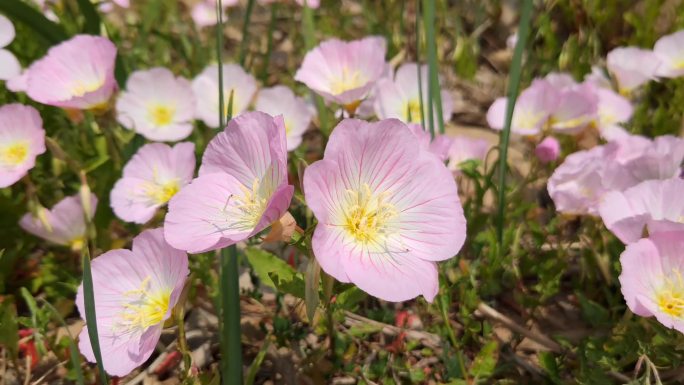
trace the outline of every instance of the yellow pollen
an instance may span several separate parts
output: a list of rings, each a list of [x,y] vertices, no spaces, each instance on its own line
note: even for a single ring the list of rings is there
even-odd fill
[[[237,92],[233,89],[224,90],[224,116],[236,117],[236,107],[238,104]],[[231,110],[229,112],[230,98],[231,92],[233,95],[233,101]]]
[[[161,323],[169,308],[171,290],[167,289],[151,292],[150,277],[146,277],[143,281],[138,289],[133,290],[123,293],[128,300],[124,307],[125,311],[121,315],[116,327],[124,331],[143,331],[147,328]]]
[[[24,162],[27,157],[28,153],[28,143],[24,141],[20,141],[22,142],[17,142],[4,147],[5,148],[0,148],[0,162],[5,165],[12,166],[16,166]]]
[[[405,113],[405,121],[409,123],[421,123],[423,116],[419,99],[414,99],[407,102],[404,109]]]
[[[338,78],[331,80],[330,86],[330,90],[334,95],[338,95],[350,90],[363,86],[366,82],[365,78],[361,74],[358,70],[350,72],[348,68],[344,67],[341,74]]]
[[[148,109],[149,116],[154,125],[159,126],[165,126],[171,123],[173,119],[175,113],[175,109],[171,107],[159,104],[152,104]]]
[[[71,88],[71,92],[74,97],[79,97],[83,96],[88,93],[98,90],[104,83],[104,79],[90,82],[83,82],[79,80],[73,83]]]
[[[393,205],[387,202],[387,192],[383,193],[373,193],[368,185],[364,184],[362,188],[358,191],[346,190],[349,195],[349,204],[344,213],[344,221],[343,228],[355,239],[359,242],[365,245],[372,243],[380,243],[381,240],[388,235],[389,222],[398,214]]]
[[[681,70],[684,69],[684,58],[680,58],[672,63],[672,67],[677,70]]]
[[[148,194],[153,201],[158,204],[164,204],[170,200],[180,189],[179,183],[176,179],[162,184],[157,184],[152,187],[148,192]]]
[[[72,239],[69,243],[70,248],[74,251],[78,251],[82,250],[83,244],[84,246],[84,241],[83,237],[79,237]]]
[[[530,111],[523,110],[518,113],[514,114],[515,126],[523,128],[532,128],[538,125],[541,120],[544,116],[542,112],[536,114]]]
[[[680,318],[684,315],[684,281],[682,278],[681,272],[676,268],[673,272],[673,276],[665,277],[663,284],[657,291],[655,296],[657,305],[661,311],[673,317]]]
[[[241,186],[242,192],[243,192],[242,196],[236,198],[233,207],[237,209],[237,213],[239,218],[236,223],[238,228],[247,229],[254,228],[259,222],[267,206],[270,195],[269,193],[267,197],[260,195],[260,181],[255,178],[250,189],[245,186]]]

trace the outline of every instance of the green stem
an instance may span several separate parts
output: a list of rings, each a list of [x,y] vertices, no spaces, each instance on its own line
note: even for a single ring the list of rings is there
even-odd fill
[[[90,256],[88,242],[86,241],[82,250],[83,285],[84,302],[86,323],[88,330],[88,334],[99,371],[101,381],[103,385],[108,385],[108,378],[103,365],[102,356],[99,342],[99,338],[95,305],[95,299],[90,261]]]
[[[306,50],[309,51],[316,45],[315,26],[312,9],[305,3],[302,10],[302,31]],[[328,112],[322,97],[316,94],[312,90],[312,94],[316,105],[321,132],[327,137],[333,129],[329,126]]]
[[[425,115],[425,105],[423,97],[422,78],[422,73],[420,59],[420,3],[418,0],[416,4],[415,35],[416,43],[416,54],[417,74],[419,89],[420,115],[421,125],[425,131],[426,128]],[[434,137],[434,132],[431,132],[432,137]]]
[[[221,334],[222,360],[221,364],[222,370],[222,385],[228,385],[243,384],[240,318],[239,272],[238,271],[237,250],[234,244],[220,251],[220,294],[222,298],[222,305],[223,311],[220,318],[222,327]]]
[[[514,52],[510,76],[506,113],[505,125],[500,137],[499,147],[500,151],[499,164],[499,179],[497,229],[497,237],[499,245],[499,253],[503,256],[503,228],[505,219],[506,193],[507,156],[510,136],[511,123],[515,104],[519,89],[522,66],[522,58],[525,45],[529,35],[530,21],[532,10],[532,0],[525,0],[522,8],[518,31],[518,40]]]
[[[244,17],[244,22],[242,28],[242,39],[240,48],[239,61],[240,64],[244,69],[246,57],[249,39],[249,26],[254,5],[254,0],[248,0],[247,6]]]
[[[267,40],[267,49],[264,55],[263,60],[263,64],[260,76],[261,81],[264,83],[266,82],[268,75],[268,69],[272,52],[273,46],[273,34],[277,18],[278,5],[279,4],[275,3],[271,5],[271,17],[269,25]]]
[[[435,0],[424,0],[424,12],[423,16],[426,35],[426,44],[428,56],[428,63],[429,67],[428,76],[428,94],[429,114],[428,118],[431,134],[434,138],[435,128],[435,114],[437,117],[437,122],[440,134],[444,134],[444,124],[442,116],[442,112],[441,97],[439,85],[437,51],[435,27]]]

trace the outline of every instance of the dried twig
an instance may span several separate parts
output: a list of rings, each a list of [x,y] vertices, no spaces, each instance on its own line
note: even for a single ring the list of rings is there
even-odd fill
[[[365,324],[374,326],[380,328],[385,335],[392,336],[396,336],[403,332],[407,338],[421,341],[426,346],[432,348],[439,348],[441,344],[441,338],[437,335],[428,332],[409,329],[405,329],[384,323],[369,319],[351,312],[345,311],[346,318],[345,322],[348,326],[352,326],[355,324]]]
[[[493,321],[501,324],[507,328],[528,338],[542,345],[551,351],[557,353],[559,353],[563,351],[562,347],[557,343],[548,337],[536,331],[530,330],[525,327],[520,325],[508,317],[499,312],[495,309],[481,302],[477,307],[477,311],[480,315]]]

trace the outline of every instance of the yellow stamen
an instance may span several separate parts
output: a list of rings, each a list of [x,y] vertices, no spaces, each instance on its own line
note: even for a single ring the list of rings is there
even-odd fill
[[[178,180],[172,180],[162,184],[155,184],[151,186],[147,193],[152,200],[157,204],[161,205],[167,202],[180,190],[180,186]]]
[[[74,82],[71,88],[71,94],[75,97],[79,97],[83,96],[88,93],[95,91],[102,87],[104,83],[104,79],[99,79],[99,80],[88,82],[83,82],[79,80]]]
[[[423,116],[419,99],[413,99],[408,101],[403,109],[405,112],[405,121],[411,123],[421,123]]]
[[[360,190],[356,191],[348,190],[349,198],[349,204],[346,208],[344,215],[344,222],[343,227],[351,236],[359,242],[365,245],[372,243],[380,243],[388,234],[389,222],[399,214],[392,204],[386,202],[388,193],[376,193],[372,192],[366,183]]]
[[[155,126],[165,126],[171,123],[173,119],[175,112],[175,108],[166,105],[158,104],[152,104],[148,109],[148,113],[151,120]]]
[[[661,311],[673,317],[680,318],[684,317],[684,281],[681,272],[677,269],[675,269],[672,275],[663,279],[663,284],[656,292],[656,303]]]
[[[75,238],[69,242],[69,247],[70,245],[71,250],[76,251],[81,251],[83,247],[84,243],[84,241],[83,237],[79,237]]]
[[[117,328],[124,331],[143,331],[149,327],[159,324],[163,321],[169,307],[171,289],[166,289],[151,291],[150,277],[148,276],[143,281],[138,289],[132,290],[124,293],[124,296],[130,298],[124,305],[124,311],[120,316]]]
[[[29,147],[28,142],[24,141],[19,141],[21,142],[16,142],[7,146],[0,148],[0,161],[3,165],[12,166],[16,166],[22,163],[27,159]]]

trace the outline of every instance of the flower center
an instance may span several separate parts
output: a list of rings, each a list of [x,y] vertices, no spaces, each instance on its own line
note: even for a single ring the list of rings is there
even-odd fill
[[[350,90],[361,87],[366,82],[364,78],[358,70],[352,71],[345,67],[343,67],[341,75],[337,78],[332,80],[330,85],[330,89],[332,92],[332,94],[338,95]]]
[[[170,301],[171,291],[167,289],[161,290],[151,291],[150,284],[150,277],[148,276],[141,283],[140,288],[123,293],[129,300],[124,306],[124,310],[120,317],[117,327],[126,331],[143,330],[162,322],[168,310]]]
[[[539,113],[535,113],[532,111],[527,110],[523,110],[518,113],[514,114],[515,126],[522,128],[533,128],[537,126],[543,118],[544,114],[540,112]]]
[[[420,99],[414,99],[407,102],[405,109],[406,113],[405,117],[405,121],[411,123],[421,123],[422,119],[422,112],[420,103]]]
[[[164,204],[170,200],[180,189],[179,183],[176,179],[162,184],[155,184],[147,191],[148,195],[155,203],[160,205]]]
[[[148,111],[150,119],[155,126],[165,126],[171,123],[175,112],[175,110],[171,107],[159,104],[155,104],[149,107]]]
[[[71,250],[76,251],[81,251],[83,247],[85,241],[83,237],[79,236],[71,240],[69,243]]]
[[[684,282],[680,271],[676,269],[673,272],[673,276],[667,277],[665,278],[662,286],[656,293],[656,302],[660,310],[664,313],[677,318],[682,318],[684,315]]]
[[[97,81],[84,82],[80,80],[76,80],[73,84],[71,88],[71,92],[74,97],[81,97],[90,92],[96,91],[104,84],[104,80],[95,80]]]
[[[259,179],[255,178],[252,184],[251,189],[246,186],[241,186],[242,196],[231,195],[228,199],[225,206],[222,210],[226,217],[229,223],[229,228],[246,231],[255,228],[261,219],[268,205],[268,203],[273,191],[267,184],[261,183]]]
[[[371,191],[369,185],[365,184],[359,191],[346,190],[349,197],[347,209],[345,210],[343,227],[352,237],[362,244],[377,243],[388,235],[389,226],[389,222],[397,215],[397,211],[392,204],[386,202],[388,192],[375,194]]]
[[[27,157],[28,153],[28,143],[23,141],[22,142],[18,142],[5,147],[0,150],[0,160],[2,164],[10,166],[16,166],[24,162]]]
[[[237,91],[233,89],[224,90],[224,116],[226,117],[230,116],[231,117],[236,117],[236,105],[238,104]],[[229,111],[231,92],[233,100],[231,108]]]

